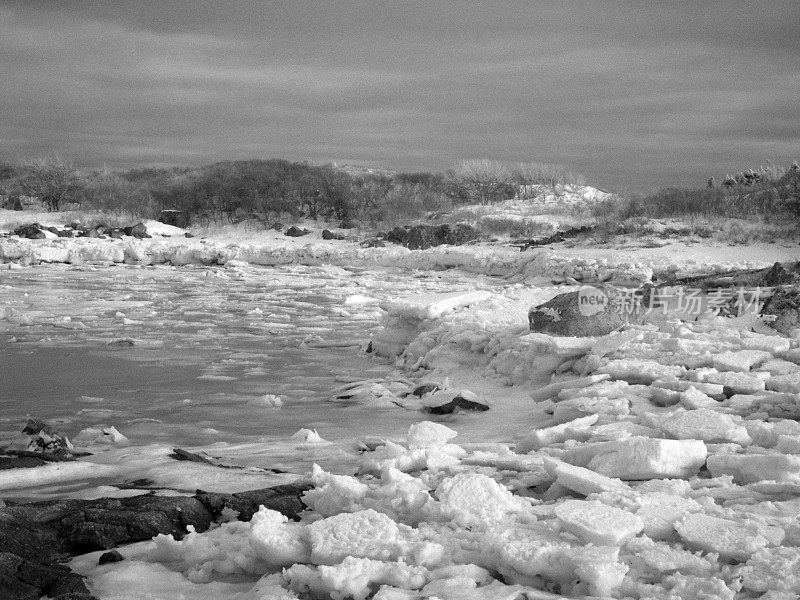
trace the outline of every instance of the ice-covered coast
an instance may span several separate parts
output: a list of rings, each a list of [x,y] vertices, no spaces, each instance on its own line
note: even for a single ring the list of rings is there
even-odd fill
[[[262,239],[235,243],[220,239],[86,240],[0,240],[0,254],[10,275],[90,276],[94,269],[147,274],[148,285],[198,283],[195,312],[225,312],[227,305],[209,306],[204,299],[228,289],[251,323],[268,314],[269,293],[290,304],[301,287],[326,295],[325,316],[301,322],[302,304],[292,316],[246,332],[249,337],[283,332],[299,343],[342,352],[341,327],[362,344],[352,352],[387,369],[383,374],[340,382],[329,398],[364,420],[350,427],[309,427],[282,440],[200,444],[189,449],[245,466],[274,464],[292,467],[280,474],[171,461],[169,444],[132,445],[104,430],[86,431],[79,440],[96,454],[74,462],[0,473],[0,490],[65,493],[78,497],[140,493],[113,485],[123,476],[148,479],[160,489],[237,491],[308,478],[314,485],[302,498],[308,509],[296,523],[267,508],[242,523],[232,515],[206,533],[191,532],[180,541],[168,535],[120,549],[125,561],[98,566],[98,552],[77,557],[71,564],[98,598],[342,598],[391,600],[591,597],[638,598],[795,598],[800,592],[800,337],[777,334],[753,314],[730,318],[665,311],[605,336],[573,338],[529,332],[528,309],[584,282],[638,285],[661,273],[696,275],[798,260],[796,248],[767,245],[735,257],[727,247],[676,247],[605,253],[567,248],[521,251],[501,245],[446,247],[414,252],[399,247],[363,248],[353,241]],[[48,343],[48,327],[70,327],[87,340],[131,339],[142,347],[157,346],[159,334],[146,323],[180,321],[173,307],[153,304],[147,297],[118,300],[100,294],[92,311],[47,296],[18,298],[25,281],[7,278],[0,332],[32,344]],[[235,286],[273,281],[268,294],[256,299]],[[261,393],[261,410],[280,413],[292,405]],[[241,377],[223,361],[200,377]],[[192,335],[223,336],[234,320]],[[466,400],[449,415],[434,411],[457,398]],[[366,347],[383,358],[363,357]],[[119,336],[120,322],[133,334]],[[67,482],[84,482],[70,492]],[[111,426],[115,414],[101,416]]]

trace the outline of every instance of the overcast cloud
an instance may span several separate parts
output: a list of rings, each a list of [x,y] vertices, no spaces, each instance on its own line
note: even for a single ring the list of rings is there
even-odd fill
[[[61,1],[57,2],[0,2],[0,160],[17,161],[57,151],[80,167],[202,164],[224,159],[277,157],[318,162],[338,161],[409,170],[445,170],[464,158],[487,157],[502,160],[562,163],[587,174],[594,185],[619,190],[646,190],[666,185],[703,183],[706,178],[770,161],[781,165],[800,158],[800,2],[490,2],[170,2]]]

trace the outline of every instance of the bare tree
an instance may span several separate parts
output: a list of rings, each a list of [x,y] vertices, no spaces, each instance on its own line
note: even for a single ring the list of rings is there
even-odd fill
[[[79,200],[78,195],[80,179],[73,168],[56,155],[52,155],[24,164],[25,175],[20,179],[20,186],[26,195],[38,197],[44,204],[48,211],[57,211],[64,202]]]
[[[513,195],[514,187],[514,180],[512,172],[500,162],[487,159],[475,159],[464,161],[458,165],[454,172],[455,179],[465,190],[470,198],[483,204],[505,199]]]

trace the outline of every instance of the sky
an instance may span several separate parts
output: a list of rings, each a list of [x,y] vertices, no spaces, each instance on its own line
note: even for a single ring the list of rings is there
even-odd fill
[[[469,158],[561,164],[586,175],[591,185],[615,191],[647,191],[666,186],[703,185],[707,179],[766,163],[787,165],[800,156],[800,4],[797,0],[656,2],[506,2],[262,1],[229,1],[0,0],[0,160],[18,162],[56,153],[79,168],[201,165],[220,160],[276,158],[366,165],[408,171],[444,171]]]

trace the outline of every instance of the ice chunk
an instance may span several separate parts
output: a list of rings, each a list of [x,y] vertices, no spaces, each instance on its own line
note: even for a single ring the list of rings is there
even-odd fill
[[[675,524],[675,529],[684,541],[694,547],[709,552],[718,553],[721,557],[728,558],[742,562],[746,561],[755,553],[769,545],[769,540],[758,532],[755,527],[744,525],[732,520],[701,513],[691,513]]]
[[[415,424],[410,427],[407,437],[410,450],[420,449],[435,448],[443,446],[451,439],[457,436],[457,432],[443,425],[429,421],[425,421]]]
[[[356,557],[346,557],[340,564],[315,568],[304,565],[296,565],[286,570],[283,575],[292,590],[301,593],[311,591],[311,597],[320,598],[351,598],[355,600],[364,600],[373,593],[375,588],[383,584],[403,589],[420,589],[426,582],[426,568],[407,565],[401,560],[396,562],[388,562]]]
[[[610,379],[610,375],[606,374],[596,374],[585,377],[557,382],[552,383],[532,392],[529,396],[535,401],[540,401],[555,397],[563,390],[570,389],[583,388],[596,383]]]
[[[728,372],[708,373],[703,380],[704,382],[720,384],[724,386],[724,393],[728,396],[735,394],[754,394],[764,391],[765,387],[764,380],[752,375],[734,372]]]
[[[461,526],[485,525],[502,520],[531,506],[524,499],[514,496],[509,490],[486,475],[478,473],[459,473],[454,477],[446,479],[436,488],[436,497],[440,500],[442,513]]]
[[[781,375],[771,376],[766,382],[766,389],[781,392],[793,393],[797,394],[800,393],[800,371]]]
[[[526,435],[516,446],[516,452],[522,454],[528,453],[533,450],[538,450],[551,444],[565,441],[587,433],[589,427],[597,421],[599,415],[595,414],[581,417],[571,421],[550,427],[535,430]]]
[[[620,379],[635,384],[649,384],[659,379],[680,378],[687,372],[683,366],[663,365],[654,360],[646,359],[617,359],[610,361],[599,368],[596,372],[609,374],[613,379]]]
[[[595,396],[593,397],[579,397],[557,403],[553,412],[553,418],[558,423],[565,423],[585,416],[596,415],[627,416],[630,412],[628,398],[609,398],[602,396]]]
[[[657,478],[685,478],[695,475],[706,461],[707,451],[706,444],[699,440],[673,440],[636,437],[630,439],[600,444],[602,447],[586,467],[600,474],[625,480],[637,480]]]
[[[609,491],[630,491],[630,487],[620,480],[604,476],[582,467],[575,466],[553,458],[545,457],[543,461],[545,467],[550,474],[556,478],[556,483],[568,489],[584,495]]]
[[[591,427],[589,434],[589,442],[595,442],[617,440],[625,439],[636,436],[653,437],[660,437],[660,432],[656,429],[630,421],[615,421],[613,422]]]
[[[265,562],[273,566],[289,566],[295,563],[309,562],[311,550],[304,526],[288,522],[288,518],[279,512],[261,506],[251,519],[249,539],[251,546]]]
[[[352,512],[358,508],[369,490],[368,486],[351,476],[337,475],[325,472],[315,463],[312,469],[312,480],[315,486],[314,488],[305,492],[302,499],[305,504],[322,515],[328,516],[344,512]]]
[[[562,523],[565,529],[588,543],[604,546],[618,546],[643,530],[643,521],[637,516],[627,511],[595,501],[568,500],[555,507],[555,514]]]
[[[571,590],[577,595],[589,594],[608,598],[621,583],[628,567],[618,561],[619,548],[603,546],[574,547],[562,537],[540,525],[503,530],[494,536],[491,545],[497,556],[497,569],[510,583],[533,584],[539,577],[562,584],[562,593],[569,595],[569,584],[578,579],[585,585],[584,590]]]
[[[764,363],[759,367],[759,371],[769,372],[773,376],[790,374],[800,372],[800,365],[796,364],[796,363],[781,359],[772,359]]]
[[[737,425],[730,416],[712,410],[702,409],[678,412],[661,423],[660,428],[669,436],[676,439],[698,439],[708,443],[721,443],[730,442],[745,446],[749,445],[752,441],[744,425]]]
[[[742,350],[725,352],[715,355],[712,362],[714,368],[720,371],[728,371],[749,372],[755,365],[759,365],[772,357],[772,353],[761,350]]]
[[[774,354],[790,350],[790,341],[786,338],[776,334],[772,335],[768,335],[760,333],[748,331],[742,331],[741,340],[743,348],[765,351]]]
[[[674,535],[674,524],[690,512],[699,512],[702,508],[700,504],[692,499],[662,492],[653,492],[642,495],[639,499],[639,508],[635,514],[642,519],[644,533],[649,537],[656,540],[670,540]]]
[[[700,390],[694,386],[690,386],[686,391],[680,392],[680,397],[679,401],[682,406],[688,409],[696,409],[706,407],[712,407],[717,405],[717,401],[713,398]],[[723,389],[721,385],[719,389]]]
[[[664,583],[669,589],[669,600],[734,600],[735,592],[727,586],[724,580],[717,577],[686,575],[676,573],[665,578]]]
[[[458,308],[485,301],[493,296],[489,291],[475,291],[466,293],[444,294],[423,294],[386,302],[383,306],[390,315],[423,320],[436,319]]]
[[[707,463],[708,469],[715,478],[724,475],[730,475],[736,483],[741,484],[755,483],[761,481],[775,481],[791,483],[800,483],[800,456],[779,453],[741,454],[719,453],[709,457]]]
[[[778,548],[765,548],[754,553],[747,563],[744,569],[743,588],[757,592],[766,592],[770,590],[796,594],[800,594],[800,548],[794,547],[780,547]]]
[[[310,524],[307,528],[311,549],[311,561],[317,564],[332,565],[339,563],[346,557],[350,556],[380,560],[389,560],[395,558],[397,553],[396,542],[399,531],[397,525],[391,518],[372,509],[367,509],[353,513],[344,513],[332,516]]]

